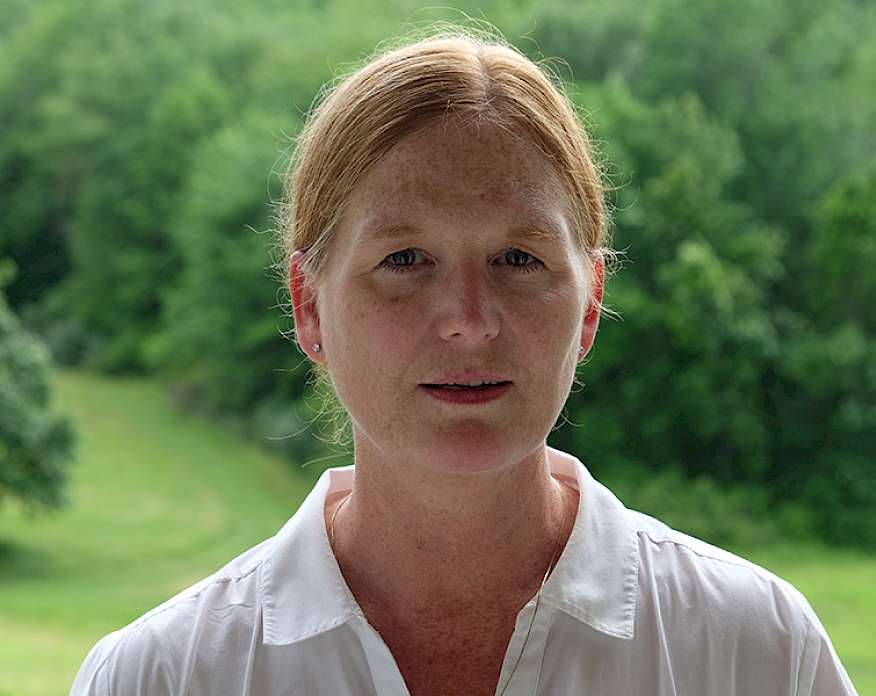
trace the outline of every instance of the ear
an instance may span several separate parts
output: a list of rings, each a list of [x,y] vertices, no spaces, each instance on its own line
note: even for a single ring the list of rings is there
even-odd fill
[[[317,303],[317,297],[303,270],[302,263],[305,253],[299,250],[293,253],[290,259],[289,283],[294,315],[296,339],[302,351],[314,362],[319,362],[324,352],[317,353],[313,349],[313,345],[322,341]]]
[[[603,254],[594,250],[591,254],[592,264],[592,287],[583,323],[580,345],[584,348],[579,359],[583,359],[589,352],[594,342],[598,327],[600,316],[600,308],[604,295],[604,277],[605,271]]]

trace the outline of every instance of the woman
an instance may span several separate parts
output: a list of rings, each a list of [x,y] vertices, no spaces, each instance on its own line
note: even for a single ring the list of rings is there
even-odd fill
[[[570,390],[576,367],[595,342],[609,249],[600,176],[572,105],[537,66],[508,46],[459,33],[415,42],[381,54],[332,90],[307,122],[289,176],[290,205],[283,223],[298,343],[332,386],[351,419],[356,465],[328,470],[283,530],[211,576],[98,643],[88,656],[73,687],[74,694],[512,695],[729,694],[854,694],[854,690],[815,614],[796,589],[757,566],[627,509],[571,455],[545,445]]]

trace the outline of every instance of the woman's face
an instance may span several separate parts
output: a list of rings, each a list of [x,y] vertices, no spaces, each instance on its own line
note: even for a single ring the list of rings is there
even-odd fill
[[[581,344],[588,350],[596,333],[603,263],[597,255],[594,271],[588,268],[574,244],[567,196],[556,173],[536,147],[493,126],[463,128],[439,123],[401,142],[373,167],[354,192],[330,249],[325,278],[315,297],[304,288],[296,254],[292,260],[292,291],[299,342],[313,360],[325,360],[340,400],[352,418],[356,453],[397,459],[438,470],[484,470],[519,461],[541,447],[568,397]],[[482,403],[452,403],[436,398],[425,385],[445,382],[444,376],[462,372],[495,374],[511,383],[498,398]],[[316,341],[323,345],[320,354],[311,349]]]

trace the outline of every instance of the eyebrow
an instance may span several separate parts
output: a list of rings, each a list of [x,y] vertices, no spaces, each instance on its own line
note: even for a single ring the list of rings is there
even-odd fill
[[[552,226],[543,227],[533,224],[516,225],[507,234],[510,239],[522,239],[534,241],[542,241],[554,242],[562,240],[561,232]],[[422,229],[410,224],[396,224],[377,228],[363,235],[364,241],[397,240],[424,233]]]
[[[370,241],[388,239],[390,240],[399,239],[415,235],[421,232],[419,228],[406,224],[397,224],[377,228],[364,234],[363,237],[365,241]]]
[[[551,226],[542,227],[537,225],[528,224],[515,227],[509,232],[508,236],[513,239],[524,239],[538,241],[545,241],[556,242],[562,240],[562,235],[558,228]]]

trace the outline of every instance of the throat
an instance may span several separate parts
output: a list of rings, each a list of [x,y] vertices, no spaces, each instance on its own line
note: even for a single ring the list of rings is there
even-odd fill
[[[539,590],[547,572],[557,563],[573,527],[577,508],[577,488],[558,485],[557,496],[551,506],[525,516],[527,526],[505,524],[455,525],[453,519],[424,522],[380,517],[381,504],[366,505],[370,513],[361,517],[356,494],[345,503],[335,521],[334,553],[345,582],[361,607],[397,622],[411,616],[440,625],[442,618],[451,616],[463,622],[470,616],[475,623],[486,621],[485,610],[494,617],[513,617]],[[340,495],[325,506],[327,529]],[[470,530],[489,527],[489,539]]]

